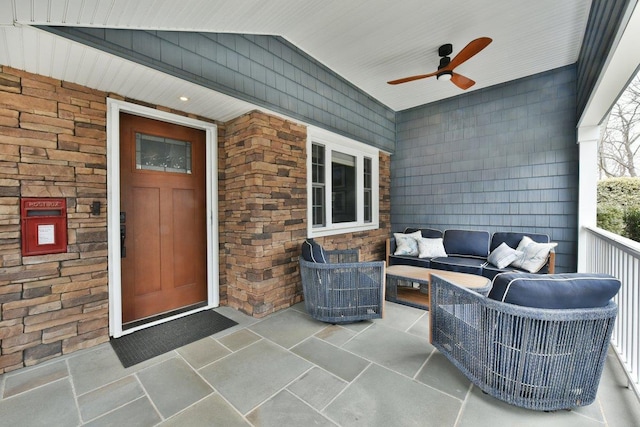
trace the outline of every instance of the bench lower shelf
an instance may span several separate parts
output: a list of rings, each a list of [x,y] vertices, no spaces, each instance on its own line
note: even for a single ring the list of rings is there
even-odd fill
[[[397,298],[387,298],[387,300],[398,303],[422,309],[429,310],[429,299],[428,294],[422,293],[419,289],[415,288],[407,287],[398,287],[397,292]]]

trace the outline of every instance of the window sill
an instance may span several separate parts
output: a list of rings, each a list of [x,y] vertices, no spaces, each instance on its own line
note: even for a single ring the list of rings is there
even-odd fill
[[[369,223],[364,225],[353,225],[338,227],[339,226],[334,226],[330,228],[323,228],[309,229],[307,234],[309,238],[321,237],[335,235],[351,233],[355,233],[364,231],[375,230],[379,228],[379,223]]]

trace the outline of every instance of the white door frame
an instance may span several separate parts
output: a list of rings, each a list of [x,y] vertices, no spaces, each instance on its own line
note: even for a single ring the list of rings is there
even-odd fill
[[[196,312],[219,306],[218,214],[217,149],[217,128],[215,124],[193,119],[119,100],[107,98],[107,214],[108,248],[109,304],[109,335],[116,338],[134,331]],[[122,326],[121,256],[120,249],[120,125],[119,121],[120,111],[144,117],[198,129],[204,130],[206,134],[206,211],[207,233],[207,306],[123,331]]]

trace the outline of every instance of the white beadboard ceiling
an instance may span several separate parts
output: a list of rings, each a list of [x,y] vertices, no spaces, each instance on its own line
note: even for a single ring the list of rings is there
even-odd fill
[[[223,121],[254,107],[248,104],[65,39],[31,28],[35,24],[140,29],[268,34],[281,36],[374,98],[396,111],[402,110],[464,93],[451,83],[430,78],[396,86],[387,85],[386,81],[436,70],[439,59],[436,49],[444,43],[453,43],[453,57],[470,41],[483,35],[494,40],[486,49],[455,70],[476,81],[475,90],[575,63],[578,57],[592,0],[455,0],[443,1],[421,0],[60,0],[0,0],[0,64],[125,95],[148,102],[166,105]],[[192,100],[184,105],[175,99],[183,93]]]

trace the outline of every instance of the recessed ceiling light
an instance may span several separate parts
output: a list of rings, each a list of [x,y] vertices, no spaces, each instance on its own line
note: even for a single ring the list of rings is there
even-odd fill
[[[186,96],[180,96],[179,99],[184,102],[188,101],[190,99]]]

